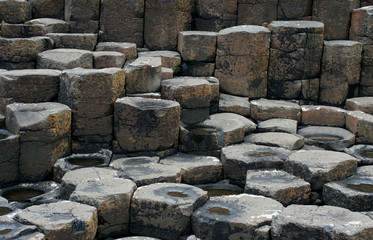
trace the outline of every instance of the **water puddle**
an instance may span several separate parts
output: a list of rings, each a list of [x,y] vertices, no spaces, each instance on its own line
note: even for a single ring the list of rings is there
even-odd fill
[[[227,216],[232,214],[231,213],[230,210],[225,208],[219,207],[212,207],[208,209],[209,213],[212,214],[223,215]]]
[[[186,127],[187,130],[193,133],[201,135],[209,135],[217,132],[219,131],[215,128],[207,126],[195,125],[190,126]]]
[[[373,193],[373,185],[371,184],[347,184],[347,186],[348,188],[356,190],[362,192],[369,193]]]
[[[7,214],[13,211],[13,209],[6,207],[0,207],[0,216],[6,215]]]
[[[171,191],[166,194],[173,197],[185,198],[189,196],[188,195],[181,192],[173,191]]]
[[[17,188],[19,189],[14,189],[4,192],[2,196],[10,201],[21,201],[19,202],[25,201],[31,198],[41,195],[45,193],[44,191],[31,188]]]
[[[250,157],[259,157],[257,158],[261,157],[264,157],[277,156],[277,154],[273,152],[259,152],[257,153],[251,153],[247,155]]]
[[[91,167],[103,164],[104,163],[104,159],[100,158],[86,158],[76,157],[78,158],[74,158],[68,159],[69,163],[75,165],[87,167]]]
[[[319,142],[331,142],[341,140],[342,138],[337,136],[321,135],[319,136],[314,136],[308,137],[309,139]]]

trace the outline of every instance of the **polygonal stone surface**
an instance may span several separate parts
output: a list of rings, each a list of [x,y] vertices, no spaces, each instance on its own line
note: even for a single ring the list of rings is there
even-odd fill
[[[58,159],[53,167],[53,180],[60,183],[62,179],[66,172],[77,169],[87,167],[108,167],[111,160],[112,154],[111,150],[103,149],[96,153],[80,154],[73,154],[67,157]]]
[[[35,61],[37,58],[39,53],[51,49],[53,45],[53,43],[51,39],[47,37],[32,37],[30,38],[0,38],[0,62],[12,62],[14,63]],[[14,2],[16,1],[11,1]]]
[[[43,28],[45,33],[68,33],[70,30],[70,25],[66,22],[62,20],[58,19],[50,18],[35,18],[37,19],[33,19],[25,23],[26,25],[35,26],[39,26]],[[35,1],[45,1],[43,0],[32,0]],[[55,2],[61,1],[59,0],[57,1],[52,1]],[[49,2],[51,1],[47,1],[45,2]],[[49,10],[51,9],[49,8],[48,8]]]
[[[369,144],[373,144],[373,116],[369,114],[359,111],[351,111],[353,112],[348,112],[346,118],[346,128],[353,133],[356,137],[356,143]]]
[[[272,198],[280,202],[285,206],[292,204],[308,204],[311,190],[309,183],[286,172],[277,170],[249,170],[247,173],[245,188],[244,192],[248,194],[262,195],[266,197]]]
[[[126,97],[117,100],[114,105],[114,129],[115,139],[118,143],[120,150],[125,152],[148,151],[157,151],[171,148],[178,142],[180,119],[180,105],[176,102],[168,100],[153,99],[136,97]]]
[[[185,127],[181,127],[180,138],[180,149],[185,152],[196,151],[196,152],[201,151],[218,150],[225,146],[243,141],[245,134],[252,132],[256,129],[256,125],[250,120],[240,115],[232,113],[219,113],[210,116],[208,119],[196,125],[190,125]]]
[[[130,203],[131,198],[136,188],[135,183],[126,179],[115,178],[111,179],[94,180],[80,183],[70,197],[70,201],[78,202],[96,207],[98,212],[98,237],[102,238],[112,236],[125,235],[129,231]]]
[[[113,169],[105,168],[89,167],[91,168],[83,168],[70,171],[66,173],[62,179],[61,192],[61,198],[64,199],[69,199],[69,198],[71,194],[76,188],[79,184],[88,181],[93,180],[112,179],[118,177],[119,175],[117,171]]]
[[[192,228],[195,235],[199,238],[208,240],[217,239],[230,239],[234,238],[249,239],[253,239],[253,235],[254,231],[264,225],[270,225],[274,218],[282,212],[283,206],[277,201],[265,197],[245,194],[237,195],[217,197],[213,197],[204,205],[193,213],[192,222]]]
[[[266,120],[274,118],[280,118],[297,120],[299,122],[301,118],[301,109],[299,105],[294,103],[284,101],[276,100],[259,99],[259,100],[250,101],[251,105],[251,118],[258,120]]]
[[[111,51],[96,51],[98,52],[93,52],[93,62],[94,68],[98,69],[103,68],[109,68],[113,67],[118,68],[122,68],[126,59],[124,54],[119,52]]]
[[[49,33],[45,35],[53,40],[54,44],[54,48],[64,48],[79,49],[92,51],[95,49],[97,42],[97,36],[96,34],[84,33]]]
[[[208,198],[206,192],[196,187],[184,184],[166,183],[159,183],[138,188],[132,199],[131,206],[131,222],[130,229],[131,233],[140,234],[156,237],[162,237],[162,239],[177,239],[181,236],[190,233],[190,219],[193,211],[203,205]]]
[[[349,110],[353,111],[357,110],[373,115],[373,97],[357,97],[359,98],[355,98],[347,99],[346,102],[345,106],[347,110]]]
[[[183,31],[179,32],[178,39],[178,50],[180,53],[183,61],[194,61],[211,62],[215,61],[217,33],[212,32],[196,31]]]
[[[235,96],[234,95],[222,94],[221,92],[219,100],[219,112],[226,112],[235,113],[241,115],[245,117],[250,117],[250,103],[248,98]]]
[[[36,225],[40,230],[45,235],[47,239],[93,239],[96,233],[97,227],[97,211],[94,207],[74,202],[65,201],[55,203],[45,204],[30,207],[19,212],[15,217],[16,220],[22,223]]]
[[[52,50],[46,51],[39,54],[38,53],[37,68],[42,69],[60,69],[58,70],[70,69],[79,67],[84,68],[93,68],[93,57],[92,52],[86,50],[72,49],[54,49]]]
[[[344,127],[346,123],[346,110],[337,107],[327,106],[326,106],[305,105],[301,106],[302,115],[302,119],[301,121],[303,125],[318,125],[327,126],[340,127]]]
[[[287,159],[284,164],[284,170],[296,176],[301,178],[310,183],[313,190],[318,190],[322,189],[323,185],[328,182],[343,179],[355,174],[358,160],[350,155],[344,153],[322,150],[301,150],[291,154]]]
[[[158,158],[144,157],[131,157],[129,158],[122,158],[116,159],[111,162],[110,167],[111,167],[119,171],[121,177],[130,179],[135,182],[137,186],[149,185],[150,184],[163,182],[176,183],[181,183],[181,166],[176,166],[164,165],[157,163]]]
[[[162,64],[160,58],[150,57],[140,57],[135,60],[131,61],[127,61],[124,67],[126,74],[126,93],[138,93],[155,92],[159,92],[161,84],[161,74]]]
[[[31,6],[29,2],[25,0],[19,0],[13,1],[7,0],[3,0],[1,1],[0,2],[0,21],[4,21],[10,23],[21,23],[30,20],[32,17],[32,10]]]
[[[362,165],[373,165],[373,146],[371,145],[366,145],[358,144],[360,145],[355,145],[349,148],[347,148],[346,147],[345,152],[359,159],[360,160]]]
[[[19,136],[15,135],[10,132],[0,128],[0,151],[2,155],[0,158],[0,187],[7,184],[18,181],[18,176],[19,142]]]
[[[373,220],[367,216],[360,213],[356,213],[342,208],[330,206],[292,205],[283,210],[283,211],[272,223],[272,235],[273,239],[279,239],[283,240],[300,238],[321,239],[329,239],[333,240],[342,239],[349,239],[347,240],[358,239],[367,240],[373,238]]]
[[[296,120],[289,119],[275,118],[276,119],[271,119],[264,121],[258,123],[258,131],[261,132],[283,132],[292,134],[296,134],[297,132],[297,128],[298,124]]]
[[[2,98],[9,103],[12,102],[23,102],[28,103],[47,102],[53,100],[57,96],[60,77],[61,71],[54,70],[40,69],[41,70],[34,69],[28,70],[16,70],[4,72],[0,74],[0,98]],[[0,111],[5,109],[5,106],[0,106]]]
[[[305,143],[309,145],[314,145],[325,149],[338,151],[342,151],[346,148],[352,146],[355,142],[355,135],[348,131],[342,128],[331,127],[317,126],[308,126],[298,130],[298,134],[305,138]]]
[[[264,132],[266,133],[262,133],[250,134],[249,136],[245,137],[245,142],[250,143],[269,146],[280,147],[292,150],[296,150],[302,148],[304,144],[304,139],[300,136],[287,133],[279,132]]]
[[[165,158],[160,161],[161,164],[179,167],[182,169],[181,176],[183,183],[195,185],[196,184],[200,184],[212,182],[216,182],[222,178],[222,165],[219,159],[215,157],[205,156],[190,155],[181,153],[171,156]]]
[[[124,54],[126,59],[136,59],[137,57],[137,52],[136,45],[135,43],[119,42],[99,42],[96,47],[96,51],[114,51],[119,52]]]
[[[238,1],[236,0],[221,1],[217,0],[198,0],[196,3],[196,9],[195,28],[198,30],[209,31],[213,31],[217,32],[225,28],[243,24],[244,23],[237,24],[237,7]]]
[[[47,102],[49,103],[28,104],[18,103],[7,105],[6,124],[8,130],[20,136],[19,178],[20,182],[38,181],[42,180],[50,174],[56,160],[70,153],[70,136],[71,114],[71,109],[65,105],[58,103]]]
[[[223,29],[218,33],[217,42],[217,51],[215,77],[218,78],[221,84],[221,91],[230,94],[256,98],[261,97],[265,97],[267,94],[267,74],[269,55],[270,31],[265,27],[249,25],[244,25]]]
[[[226,147],[222,149],[221,158],[223,165],[223,170],[225,175],[229,178],[243,185],[244,185],[246,177],[247,170],[262,169],[266,169],[270,168],[281,169],[283,165],[285,159],[290,155],[291,151],[286,149],[252,144],[244,143],[242,144],[234,145]]]
[[[181,58],[180,54],[176,51],[168,51],[164,50],[166,51],[150,51],[142,52],[138,53],[138,56],[141,57],[160,57],[162,62],[162,66],[167,68],[171,68],[174,72],[175,73],[177,73],[180,69],[179,70],[181,63]]]

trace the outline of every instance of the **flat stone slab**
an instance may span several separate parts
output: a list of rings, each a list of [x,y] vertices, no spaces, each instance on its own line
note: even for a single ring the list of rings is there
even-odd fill
[[[16,220],[22,223],[36,225],[45,236],[48,239],[93,239],[95,236],[97,228],[97,212],[96,208],[88,205],[67,201],[61,201],[56,203],[45,204],[30,207],[19,212],[15,217]]]
[[[311,105],[302,105],[301,108],[302,114],[302,118],[301,123],[304,125],[316,125],[325,126],[340,127],[344,127],[346,124],[346,110],[345,110],[341,108],[329,106],[325,106],[317,105],[319,106]]]
[[[232,95],[224,94],[220,93],[219,106],[219,112],[224,112],[235,113],[246,117],[250,117],[250,105],[249,98],[245,97],[240,97]]]
[[[84,154],[73,154],[67,157],[61,158],[57,160],[53,167],[53,180],[60,183],[62,179],[66,172],[77,169],[87,167],[108,167],[111,160],[112,154],[111,150],[103,149],[96,153]]]
[[[342,208],[330,206],[326,206],[296,205],[292,205],[283,210],[283,211],[272,223],[272,235],[273,239],[296,239],[301,236],[303,237],[317,239],[330,239],[334,240],[341,239],[372,239],[373,235],[373,219],[360,213],[350,211]]]
[[[297,133],[305,138],[305,143],[309,145],[313,145],[329,150],[342,151],[346,148],[352,146],[355,142],[355,135],[348,131],[342,128],[333,127],[317,126],[307,126],[309,127],[300,128]]]
[[[347,99],[345,104],[345,108],[348,110],[354,111],[357,110],[373,115],[373,97],[359,97],[355,98]]]
[[[106,168],[88,167],[90,168],[82,168],[70,171],[66,173],[62,179],[61,190],[61,198],[64,199],[69,199],[69,198],[71,194],[76,188],[79,184],[83,182],[92,180],[109,179],[115,178],[119,176],[118,172],[114,169]]]
[[[80,49],[85,50],[92,51],[95,49],[97,42],[97,34],[87,33],[49,33],[45,35],[53,40],[54,44],[54,48],[61,48]]]
[[[129,224],[130,200],[136,188],[135,183],[127,179],[114,178],[110,179],[94,180],[80,183],[70,197],[70,201],[78,202],[96,207],[98,212],[98,237],[103,238],[113,236],[118,236],[127,234],[129,230]]]
[[[181,180],[183,183],[195,185],[195,184],[214,183],[218,181],[222,178],[222,164],[218,158],[209,156],[201,156],[179,153],[165,158],[160,161],[161,164],[179,167],[182,169],[181,176]]]
[[[262,133],[250,134],[249,136],[245,137],[245,142],[250,143],[269,146],[280,147],[292,150],[296,150],[302,148],[304,144],[304,142],[303,137],[300,136],[287,133],[277,132],[264,132],[266,133]]]
[[[137,186],[142,186],[151,184],[156,183],[164,182],[175,183],[180,183],[182,175],[182,168],[179,166],[167,165],[163,165],[155,162],[155,159],[159,159],[152,157],[131,157],[127,158],[121,158],[113,160],[110,164],[110,167],[114,168],[120,172],[121,177],[130,179],[135,182]]]
[[[291,151],[283,148],[272,147],[252,144],[246,143],[235,145],[226,147],[222,149],[221,158],[223,165],[223,171],[226,176],[234,181],[238,182],[244,186],[246,178],[247,170],[262,169],[266,169],[270,168],[281,169],[286,158],[290,155]]]
[[[77,67],[86,68],[90,69],[93,68],[93,57],[92,52],[86,50],[72,49],[64,48],[60,48],[42,52],[42,53],[38,54],[37,63],[37,68],[42,69],[56,69],[61,70],[77,68]]]
[[[137,57],[137,52],[136,45],[135,43],[121,42],[99,42],[96,47],[96,51],[114,51],[119,52],[124,54],[126,59],[136,59]]]
[[[170,51],[164,50],[162,51],[151,51],[139,52],[138,55],[140,57],[160,57],[162,62],[162,66],[167,68],[171,68],[172,69],[174,73],[178,73],[180,70],[181,61],[181,57],[179,53],[176,51]]]
[[[291,134],[296,134],[297,132],[298,121],[290,119],[274,118],[276,119],[271,119],[263,121],[258,123],[258,132],[283,132]]]
[[[243,239],[252,239],[254,231],[264,225],[270,225],[274,218],[282,212],[283,208],[282,204],[272,199],[260,196],[245,194],[241,194],[239,195],[217,197],[213,197],[204,205],[193,213],[192,220],[192,228],[196,237],[203,239],[229,239],[237,237]]]
[[[373,163],[373,147],[372,145],[368,145],[358,144],[360,145],[355,145],[349,148],[347,148],[346,147],[345,152],[359,159],[362,165],[372,165]]]
[[[274,118],[281,118],[297,120],[299,123],[301,119],[301,109],[299,105],[291,102],[285,101],[275,100],[261,99],[258,100],[254,100],[250,102],[251,106],[251,118],[258,120],[266,120]]]
[[[280,202],[285,206],[292,204],[305,204],[309,203],[309,199],[311,190],[309,183],[286,172],[279,170],[249,170],[247,173],[245,188],[244,192],[248,194],[260,195],[274,199]]]
[[[93,67],[97,69],[104,68],[108,68],[113,67],[118,68],[122,68],[124,64],[126,59],[124,54],[119,52],[111,51],[96,51],[98,52],[93,52],[93,59],[94,57],[93,63]]]
[[[208,198],[206,192],[196,187],[184,184],[168,183],[159,183],[146,186],[144,186],[137,189],[133,196],[131,204],[131,219],[130,232],[136,234],[142,234],[153,237],[160,237],[163,239],[179,239],[179,237],[190,233],[190,219],[193,213],[193,211],[203,205]]]
[[[301,150],[290,154],[284,164],[284,170],[294,175],[303,179],[311,184],[311,190],[321,190],[324,184],[331,181],[334,181],[346,178],[356,173],[356,171],[358,160],[355,158],[347,154],[338,152],[322,150]]]
[[[69,23],[60,19],[50,18],[36,18],[26,22],[25,25],[36,26],[42,26],[44,30],[45,33],[66,33],[70,32],[70,27]],[[50,10],[50,8],[47,9]]]

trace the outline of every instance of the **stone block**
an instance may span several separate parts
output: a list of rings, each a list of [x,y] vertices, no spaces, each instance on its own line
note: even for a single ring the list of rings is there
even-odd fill
[[[238,0],[196,0],[196,16],[195,21],[196,29],[202,31],[213,31],[217,32],[225,28],[236,26],[237,20],[237,8]]]
[[[0,21],[4,21],[8,23],[22,23],[27,21],[31,19],[32,17],[32,11],[31,4],[26,0],[4,0],[0,1]]]
[[[258,120],[266,120],[274,118],[280,118],[297,120],[299,123],[301,119],[301,109],[299,105],[291,102],[276,100],[258,99],[260,100],[254,100],[250,102],[251,106],[251,118]]]
[[[71,26],[71,32],[75,33],[79,32],[84,33],[97,33],[99,28],[99,20],[100,0],[65,0],[65,13],[64,15],[65,21],[70,22]]]
[[[31,3],[32,11],[32,17],[35,18],[48,18],[63,19],[64,17],[64,13],[65,1],[63,0],[29,0],[30,5]]]
[[[347,113],[345,109],[334,107],[329,106],[313,105],[302,105],[301,107],[302,115],[301,113],[302,117],[301,123],[304,125],[317,125],[324,126],[341,127],[345,127],[346,121],[346,115]]]
[[[346,102],[345,106],[346,110],[355,111],[361,111],[371,115],[373,115],[373,97],[357,97],[359,98],[355,98],[347,99]]]
[[[37,60],[37,68],[42,69],[56,69],[61,70],[77,68],[84,68],[91,69],[93,66],[93,56],[92,52],[86,50],[72,49],[52,49],[54,50],[45,51],[39,54]]]
[[[181,55],[183,61],[192,61],[209,62],[213,62],[215,61],[217,33],[213,32],[201,31],[183,31],[179,32],[178,39],[178,44],[177,48]]]
[[[215,75],[219,80],[221,91],[230,94],[249,97],[252,98],[265,97],[267,94],[267,71],[269,55],[269,43],[270,33],[268,29],[260,26],[239,26],[222,30],[218,33],[217,44],[217,51]]]
[[[126,59],[136,59],[137,57],[137,46],[135,43],[123,42],[99,42],[96,47],[96,51],[114,51],[122,53],[125,55]]]
[[[312,6],[313,0],[279,0],[278,3],[278,12],[277,19],[302,19],[304,18],[312,15]]]
[[[179,103],[169,100],[149,99],[136,97],[134,98],[125,97],[117,100],[114,105],[114,131],[115,139],[118,143],[120,149],[124,152],[147,151],[156,151],[168,149],[177,145],[179,135],[180,115],[180,107]]]
[[[356,143],[371,144],[373,143],[373,116],[369,114],[364,113],[360,111],[352,111],[347,113],[346,118],[346,128],[354,134],[355,134],[356,138]]]
[[[273,21],[277,20],[278,0],[265,0],[261,1],[245,0],[239,0],[238,3],[238,9],[237,24],[240,25],[248,24],[249,25],[261,25],[265,23],[267,24]]]
[[[138,55],[140,57],[160,57],[162,62],[162,66],[167,68],[171,68],[173,70],[174,74],[177,74],[180,70],[181,61],[181,57],[179,53],[175,51],[169,51],[165,50],[167,51],[151,51],[139,52]]]
[[[2,154],[0,158],[0,186],[3,187],[9,184],[18,182],[18,169],[19,147],[19,136],[7,131],[3,129],[0,129],[0,150]]]
[[[271,119],[264,121],[258,123],[258,132],[283,132],[292,134],[296,134],[297,132],[298,122],[295,120],[290,119],[274,118],[276,119]]]
[[[226,112],[235,113],[241,115],[245,117],[250,117],[250,103],[248,98],[225,94],[220,94],[219,103],[219,112]]]
[[[174,77],[174,73],[172,69],[170,68],[168,68],[162,67],[161,72],[161,80],[172,79]]]
[[[78,33],[50,33],[45,35],[53,40],[54,44],[54,48],[66,48],[79,49],[92,51],[95,49],[97,42],[97,34],[93,34],[85,33],[82,34]]]
[[[272,83],[269,85],[267,90],[268,94],[267,93],[268,98],[279,99],[297,99],[301,98],[302,85],[302,81],[300,80],[289,80],[291,81],[287,81]]]
[[[260,133],[252,134],[248,136],[245,138],[245,142],[250,143],[262,145],[278,147],[285,148],[291,150],[296,150],[302,148],[304,144],[304,140],[303,137],[287,133],[279,132],[267,132],[263,133]]]
[[[182,65],[182,73],[180,73],[184,76],[203,77],[212,76],[214,75],[215,65],[214,63],[198,62],[184,62]]]
[[[95,69],[110,68],[114,67],[115,68],[122,68],[124,64],[125,60],[125,56],[123,53],[112,51],[99,51],[97,52],[93,52],[93,66]]]

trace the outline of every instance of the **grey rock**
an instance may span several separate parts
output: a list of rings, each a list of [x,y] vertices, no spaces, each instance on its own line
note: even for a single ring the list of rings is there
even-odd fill
[[[8,184],[14,183],[18,181],[18,170],[19,148],[19,136],[0,128],[0,150],[2,154],[0,158],[0,185],[1,187]]]
[[[119,52],[111,51],[99,51],[97,52],[93,52],[93,67],[97,69],[106,68],[111,68],[113,67],[118,68],[122,68],[126,59],[124,54]]]
[[[266,0],[260,1],[242,0],[238,1],[237,18],[237,25],[247,24],[258,25],[267,24],[275,20],[277,20],[278,0]]]
[[[347,99],[345,104],[346,110],[355,111],[360,111],[373,115],[373,97],[359,97],[355,98]]]
[[[274,118],[280,118],[297,120],[299,122],[301,118],[301,109],[299,105],[295,103],[285,101],[275,100],[260,99],[258,100],[254,100],[250,102],[251,106],[251,118],[258,120],[266,120]]]
[[[49,33],[45,35],[53,40],[54,44],[54,48],[62,48],[79,49],[92,51],[94,50],[97,43],[97,34],[83,33]]]
[[[37,68],[42,69],[55,69],[62,70],[75,68],[79,67],[83,68],[87,68],[89,69],[93,67],[93,57],[92,52],[86,50],[72,49],[55,49],[47,51],[38,54],[37,64]]]
[[[6,216],[2,216],[1,218],[0,216],[0,229],[1,235],[3,239],[21,239],[25,240],[30,238],[24,236],[28,236],[37,232],[37,228],[35,225],[23,224],[20,223]],[[40,239],[36,239],[34,240],[38,240]]]
[[[238,185],[231,184],[229,180],[223,180],[216,183],[205,184],[197,185],[195,186],[207,191],[208,197],[213,197],[231,195],[237,195],[243,193],[243,189],[237,186]]]
[[[351,147],[345,149],[345,152],[351,155],[360,160],[360,163],[363,165],[372,165],[373,163],[373,146],[369,145],[358,144]]]
[[[183,31],[179,32],[178,39],[178,44],[177,46],[183,61],[190,61],[209,62],[213,62],[215,61],[217,33],[204,31]]]
[[[266,132],[264,133],[260,133],[252,134],[248,136],[245,138],[245,142],[263,145],[278,147],[285,148],[291,150],[296,150],[302,148],[304,144],[304,140],[302,136],[287,133],[279,132]]]
[[[275,118],[276,119],[271,119],[264,121],[258,123],[258,131],[261,132],[283,132],[292,134],[296,134],[297,132],[297,128],[298,124],[296,120],[289,119]]]
[[[160,57],[162,62],[162,66],[164,67],[173,69],[174,73],[178,73],[180,70],[181,61],[181,57],[179,53],[175,51],[169,51],[166,50],[162,51],[151,51],[139,52],[138,55],[140,57]]]
[[[113,51],[122,53],[125,55],[126,59],[136,59],[137,57],[137,52],[136,47],[138,46],[134,43],[126,42],[99,42],[96,47],[96,51]]]
[[[319,125],[324,126],[341,127],[345,127],[346,123],[346,114],[347,114],[346,110],[345,110],[341,108],[329,106],[313,105],[302,105],[301,108],[302,114],[302,118],[301,123],[304,125]]]
[[[25,25],[40,27],[43,29],[44,33],[66,33],[70,32],[70,25],[66,22],[62,20],[58,19],[50,18],[36,18],[26,22]],[[50,4],[51,1],[44,1],[45,3]],[[32,0],[35,1],[33,2],[38,1],[42,2],[44,0]],[[56,3],[61,1],[52,1]],[[49,12],[52,9],[48,8]]]
[[[222,1],[216,0],[196,0],[196,11],[195,26],[197,30],[204,31],[213,31],[217,32],[225,28],[231,27],[237,25],[237,7],[238,1],[236,0],[226,0]],[[239,25],[243,24],[238,24]]]
[[[64,17],[64,10],[65,4],[64,0],[29,0],[30,5],[31,3],[32,10],[32,14],[33,18],[48,18],[63,19]]]
[[[250,103],[248,98],[225,94],[221,93],[220,95],[219,102],[219,112],[226,112],[235,113],[241,115],[245,117],[250,117]]]
[[[203,62],[184,62],[182,65],[182,73],[180,73],[184,76],[203,77],[212,76],[214,75],[215,65],[215,63]]]
[[[71,26],[71,32],[76,33],[82,32],[89,33],[93,33],[98,32],[99,24],[99,17],[100,1],[98,0],[85,1],[83,2],[76,0],[65,0],[65,13],[64,15],[65,21],[69,22]]]
[[[30,20],[32,17],[32,10],[31,6],[29,2],[25,0],[17,0],[15,1],[4,0],[0,1],[0,21],[4,21],[10,23],[21,23]]]
[[[373,116],[369,114],[364,113],[360,111],[351,111],[346,114],[346,126],[347,130],[351,131],[356,137],[356,143],[361,144],[372,144],[373,142]]]

